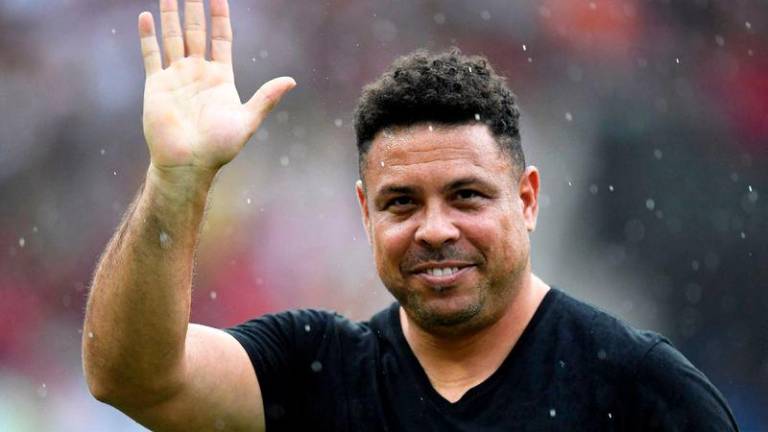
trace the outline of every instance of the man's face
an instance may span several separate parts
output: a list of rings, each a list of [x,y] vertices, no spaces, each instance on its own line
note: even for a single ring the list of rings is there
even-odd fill
[[[358,181],[357,190],[365,226],[371,243],[378,272],[384,284],[402,305],[409,317],[425,330],[452,332],[479,328],[498,320],[529,273],[529,232],[535,228],[537,214],[538,172],[531,166],[521,174],[513,168],[509,156],[502,152],[487,126],[474,123],[455,126],[421,124],[382,131],[374,138],[363,170],[365,188]]]

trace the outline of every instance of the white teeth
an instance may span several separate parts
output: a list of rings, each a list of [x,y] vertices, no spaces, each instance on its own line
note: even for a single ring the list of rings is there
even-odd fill
[[[445,276],[449,276],[459,271],[458,267],[453,267],[447,268],[449,267],[445,268],[436,268],[428,269],[427,268],[426,273],[432,276],[436,276],[438,277]]]

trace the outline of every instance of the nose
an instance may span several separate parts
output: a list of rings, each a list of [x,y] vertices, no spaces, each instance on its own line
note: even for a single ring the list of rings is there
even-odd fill
[[[458,240],[460,235],[459,229],[454,225],[451,219],[439,205],[427,206],[424,211],[424,216],[419,225],[415,233],[415,241],[431,248],[439,248],[448,243],[454,242]]]

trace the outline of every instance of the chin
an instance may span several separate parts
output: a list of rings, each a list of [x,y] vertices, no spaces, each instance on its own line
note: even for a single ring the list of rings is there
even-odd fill
[[[423,299],[425,298],[411,298],[403,307],[411,318],[421,327],[426,330],[441,330],[446,331],[474,328],[481,324],[484,306],[483,299],[473,296],[446,296],[446,297]]]

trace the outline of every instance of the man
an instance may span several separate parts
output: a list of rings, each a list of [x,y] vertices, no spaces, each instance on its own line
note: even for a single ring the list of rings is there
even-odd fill
[[[207,61],[203,2],[186,0],[183,33],[175,0],[161,0],[164,69],[150,13],[139,15],[139,30],[147,75],[143,122],[151,159],[144,187],[108,246],[97,269],[87,309],[83,341],[85,370],[91,392],[153,430],[439,430],[737,430],[726,402],[705,377],[659,335],[638,331],[546,284],[530,272],[529,235],[536,225],[540,179],[536,167],[526,166],[520,143],[516,99],[484,59],[451,52],[435,55],[419,52],[401,58],[376,82],[365,89],[355,116],[361,172],[356,192],[379,275],[398,302],[362,324],[325,311],[303,310],[265,316],[224,331],[188,323],[193,257],[208,192],[218,169],[234,158],[268,112],[295,83],[288,77],[266,82],[247,103],[241,104],[234,86],[231,61],[231,32],[227,0],[211,0],[211,53]]]

